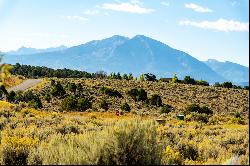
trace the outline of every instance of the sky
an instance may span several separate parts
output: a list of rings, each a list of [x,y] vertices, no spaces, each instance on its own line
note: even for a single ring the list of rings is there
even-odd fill
[[[249,67],[249,1],[247,0],[0,0],[0,51],[5,52],[23,47],[42,48],[54,47],[64,45],[69,47],[85,43],[92,40],[98,40],[110,37],[114,35],[120,35],[132,38],[137,35],[144,35],[160,41],[174,48],[188,53],[199,60],[216,59],[220,61],[230,61]]]

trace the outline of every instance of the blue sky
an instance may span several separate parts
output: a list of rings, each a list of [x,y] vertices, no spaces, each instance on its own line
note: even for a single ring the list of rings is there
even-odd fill
[[[215,59],[222,61],[230,61],[249,66],[249,1],[247,0],[0,0],[0,50],[5,51],[14,50],[22,46],[28,47],[41,48],[53,47],[61,45],[72,46],[85,43],[92,40],[101,39],[117,35],[132,37],[139,34],[154,38],[169,45],[170,46],[188,53],[200,60]]]

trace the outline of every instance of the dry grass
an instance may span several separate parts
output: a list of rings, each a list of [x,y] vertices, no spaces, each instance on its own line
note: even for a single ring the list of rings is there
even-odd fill
[[[13,76],[9,77],[9,78],[5,80],[5,84],[6,88],[9,88],[17,85],[21,83],[25,80],[25,78],[21,76]]]

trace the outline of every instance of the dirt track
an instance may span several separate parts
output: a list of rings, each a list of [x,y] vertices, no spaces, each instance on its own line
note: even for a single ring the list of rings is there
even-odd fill
[[[24,91],[34,86],[42,81],[42,79],[29,79],[27,80],[26,80],[20,84],[9,89],[8,88],[8,92],[13,91]]]

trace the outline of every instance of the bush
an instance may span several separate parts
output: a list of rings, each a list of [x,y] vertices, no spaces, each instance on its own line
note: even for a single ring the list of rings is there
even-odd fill
[[[148,73],[146,74],[144,74],[145,79],[148,81],[157,81],[156,76],[154,74]]]
[[[89,100],[84,98],[80,98],[79,100],[78,98],[77,106],[77,110],[80,111],[86,111],[88,109],[92,108],[92,104]]]
[[[249,90],[249,86],[244,86],[245,91],[246,90]]]
[[[147,92],[143,89],[139,88],[141,89],[130,89],[132,90],[128,91],[128,95],[132,97],[134,101],[145,101],[147,98]]]
[[[224,82],[222,85],[222,87],[227,88],[232,88],[233,86],[234,85],[230,82]]]
[[[105,101],[107,100],[102,100],[100,104],[100,108],[101,108],[107,111],[109,108],[109,104]]]
[[[51,82],[51,86],[54,86],[55,84],[55,80],[52,79]]]
[[[78,92],[81,92],[83,89],[83,87],[81,83],[79,83],[78,82],[77,87]]]
[[[195,161],[198,157],[199,156],[198,152],[198,148],[196,145],[195,146],[193,141],[188,142],[184,141],[180,141],[182,142],[179,142],[178,147],[179,152],[181,153],[185,160],[186,159],[187,159]]]
[[[196,81],[192,78],[189,76],[185,76],[184,80],[183,81],[184,84],[190,84],[195,85]]]
[[[62,112],[63,110],[68,111],[75,111],[77,108],[77,104],[78,104],[76,99],[72,96],[70,96],[66,97],[62,102],[61,104],[61,108]]]
[[[245,123],[243,119],[241,118],[232,117],[228,122],[230,124],[239,124],[244,125]]]
[[[86,111],[88,109],[92,108],[92,104],[89,100],[89,99],[84,98],[80,98],[78,99],[72,96],[69,96],[67,97],[62,101],[61,106],[61,111]]]
[[[42,108],[43,107],[40,99],[38,100],[33,99],[27,103],[29,104],[28,105],[35,108],[35,109]]]
[[[7,99],[9,102],[14,102],[15,100],[16,93],[13,91],[12,91],[8,94]]]
[[[61,82],[57,82],[53,87],[51,91],[51,94],[56,97],[59,96],[60,97],[66,94],[66,93],[63,87],[60,83]]]
[[[52,101],[51,100],[51,97],[49,93],[46,93],[45,97],[43,98],[48,102]]]
[[[1,84],[0,89],[0,96],[1,98],[3,94],[4,95],[8,96],[8,92],[3,84],[2,86]]]
[[[170,84],[174,84],[179,82],[178,78],[176,74],[175,73],[173,77],[169,82]]]
[[[235,118],[242,118],[241,115],[241,113],[237,111],[235,114]]]
[[[67,87],[68,87],[69,91],[72,91],[70,92],[75,93],[77,88],[76,84],[74,83],[69,83]]]
[[[205,106],[201,107],[199,105],[195,104],[190,104],[192,105],[188,105],[186,109],[187,112],[196,112],[201,114],[204,113],[209,115],[214,113],[209,109],[209,108]]]
[[[141,119],[137,119],[135,120],[122,120],[114,124],[114,126],[110,126],[99,131],[93,131],[75,135],[63,135],[59,134],[51,136],[48,141],[44,142],[29,155],[28,162],[30,164],[34,164],[53,165],[57,164],[64,165],[131,165],[159,165],[161,160],[162,148],[157,141],[157,125],[151,121],[141,121]]]
[[[209,121],[209,116],[207,114],[203,113],[198,113],[194,112],[196,113],[192,113],[193,119],[195,121],[206,123],[210,122]]]
[[[21,138],[15,137],[4,137],[1,141],[1,160],[3,163],[1,164],[10,165],[27,165],[27,159],[30,152],[33,149],[37,146],[38,142],[38,140],[32,138],[26,137]]]
[[[172,107],[171,106],[167,104],[168,105],[163,105],[160,111],[162,113],[167,113],[167,115],[170,111],[171,112]]]
[[[106,133],[109,135],[108,142],[104,144],[104,145],[101,149],[99,158],[97,164],[106,165],[149,165],[160,164],[161,156],[161,149],[158,145],[156,135],[157,135],[156,126],[154,123],[148,122],[147,123],[136,120],[135,122],[130,121],[121,123],[115,126],[116,130],[110,130]]]
[[[154,105],[158,107],[162,106],[162,101],[160,96],[155,94],[153,95],[152,96],[149,101],[151,105]]]
[[[116,90],[109,88],[105,87],[101,87],[99,91],[102,93],[103,93],[112,97],[116,97],[121,98],[122,96],[120,92]]]
[[[184,161],[182,155],[181,156],[180,152],[174,152],[174,150],[169,146],[168,145],[165,151],[164,151],[161,164],[166,165],[183,165]]]
[[[130,112],[131,110],[130,106],[126,103],[124,103],[121,107],[121,108],[123,111]]]
[[[198,85],[209,86],[209,83],[207,81],[201,80],[200,81],[196,81],[196,85]]]

